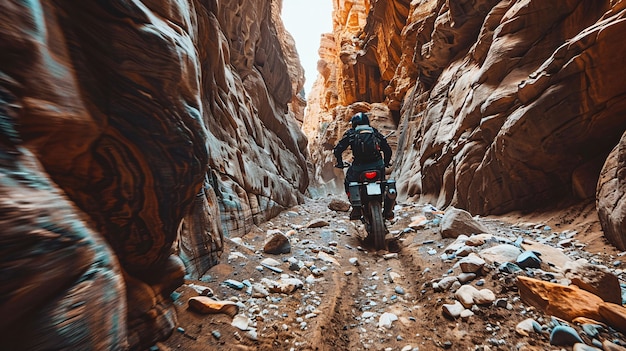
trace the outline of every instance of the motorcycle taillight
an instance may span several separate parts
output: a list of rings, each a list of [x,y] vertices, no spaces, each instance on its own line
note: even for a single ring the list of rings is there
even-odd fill
[[[378,175],[378,172],[376,171],[369,171],[364,173],[365,179],[369,180],[373,180],[377,179]]]

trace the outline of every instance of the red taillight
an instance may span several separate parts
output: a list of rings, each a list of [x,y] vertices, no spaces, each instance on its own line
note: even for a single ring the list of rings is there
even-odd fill
[[[365,177],[368,180],[373,180],[377,178],[378,176],[378,172],[376,171],[369,171],[364,173]]]

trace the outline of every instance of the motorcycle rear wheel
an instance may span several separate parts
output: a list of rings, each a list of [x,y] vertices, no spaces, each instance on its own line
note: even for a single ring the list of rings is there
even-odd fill
[[[382,214],[382,208],[380,203],[374,201],[369,203],[368,204],[368,209],[370,216],[370,233],[369,233],[373,240],[375,249],[380,250],[385,249],[385,238],[386,232],[384,224],[384,220]]]

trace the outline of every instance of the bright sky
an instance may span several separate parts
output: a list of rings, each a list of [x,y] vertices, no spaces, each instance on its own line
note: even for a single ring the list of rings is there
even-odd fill
[[[283,0],[282,18],[286,29],[293,36],[301,63],[305,71],[305,92],[308,95],[315,80],[318,74],[317,69],[317,62],[319,58],[318,52],[321,34],[332,32],[332,0]]]

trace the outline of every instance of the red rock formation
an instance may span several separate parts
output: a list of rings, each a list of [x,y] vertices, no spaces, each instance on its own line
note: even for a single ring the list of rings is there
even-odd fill
[[[346,120],[343,111],[355,104],[384,102],[400,134],[394,172],[401,197],[416,197],[442,208],[449,206],[463,208],[474,214],[500,214],[515,210],[531,210],[567,199],[590,199],[594,197],[602,165],[626,128],[625,85],[621,78],[626,73],[624,25],[625,4],[616,1],[564,0],[548,2],[536,0],[427,1],[379,0],[367,5],[358,1],[337,1],[335,10],[334,50],[322,50],[319,85],[325,87],[324,96],[312,96],[310,101],[320,107],[309,107],[305,125],[313,127],[305,130],[312,140],[312,155],[324,169],[330,160],[324,145],[333,144],[336,133],[309,123],[308,118]],[[364,4],[366,23],[349,20],[356,3]],[[602,221],[604,228],[620,228],[622,212]],[[598,204],[609,209],[619,208],[617,197],[605,204],[598,193]],[[345,40],[341,33],[349,33],[353,41]],[[328,177],[319,181],[325,184],[334,180]],[[378,71],[380,87],[374,83]],[[624,237],[624,231],[619,229],[617,236]],[[333,121],[324,127],[334,128]],[[324,49],[331,46],[323,41]]]
[[[537,308],[548,314],[571,322],[575,319],[581,317],[588,318],[597,321],[603,322],[614,328],[623,332],[626,328],[626,308],[620,305],[604,301],[599,297],[574,285],[568,286],[547,282],[523,276],[518,276],[517,285],[519,289],[520,296],[524,302]]]
[[[621,139],[617,146],[613,149],[606,161],[601,173],[600,179],[598,183],[598,194],[596,203],[599,216],[603,225],[604,235],[608,241],[621,250],[626,250],[626,220],[623,219],[626,212],[625,202],[626,196],[626,178],[624,175],[626,164],[626,133]]]
[[[185,267],[174,251],[187,260],[187,274],[201,275],[216,261],[224,231],[231,235],[244,235],[253,224],[301,201],[308,182],[305,156],[306,140],[296,120],[303,101],[294,93],[302,89],[303,79],[295,51],[279,20],[280,2],[176,1],[161,2],[116,0],[95,2],[61,1],[4,1],[0,6],[0,225],[2,293],[0,338],[14,350],[39,348],[86,349],[143,349],[171,333],[176,321],[169,294],[184,281]]]

